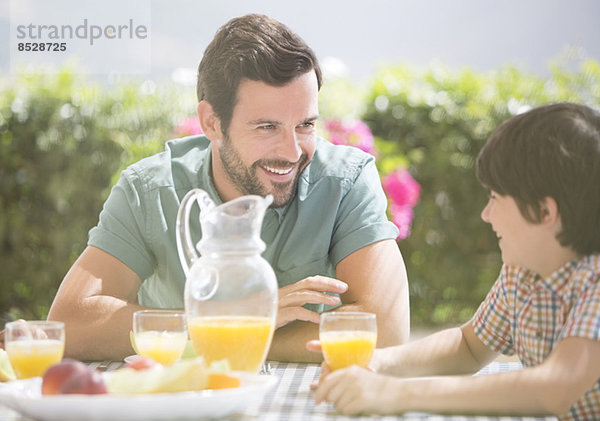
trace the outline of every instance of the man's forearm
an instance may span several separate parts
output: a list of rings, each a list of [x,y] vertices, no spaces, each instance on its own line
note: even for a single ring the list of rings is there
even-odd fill
[[[319,325],[311,322],[295,321],[284,326],[276,330],[274,336],[267,358],[271,360],[290,362],[309,362],[318,363],[322,361],[322,357],[320,353],[313,352],[306,350],[306,343],[310,340],[318,339],[319,335]]]
[[[113,297],[103,296],[88,297],[77,311],[62,310],[54,308],[49,312],[48,320],[59,320],[65,322],[66,330],[66,337],[65,356],[81,360],[110,360],[117,361],[134,352],[129,339],[129,331],[131,330],[133,313],[144,308],[138,305],[127,303]]]

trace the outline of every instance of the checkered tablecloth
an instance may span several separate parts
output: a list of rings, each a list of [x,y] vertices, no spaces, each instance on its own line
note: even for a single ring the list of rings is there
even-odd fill
[[[271,374],[278,377],[279,381],[273,391],[265,396],[262,402],[251,406],[243,414],[231,420],[290,421],[324,421],[328,420],[341,421],[373,420],[375,417],[349,417],[338,415],[332,405],[324,403],[315,406],[313,394],[310,390],[310,384],[316,381],[320,374],[320,366],[314,364],[270,362]],[[384,421],[399,420],[431,420],[435,421],[450,420],[454,421],[513,420],[541,420],[548,421],[557,419],[553,417],[542,418],[528,417],[490,417],[478,416],[474,417],[458,416],[445,416],[417,413],[410,413],[402,416],[393,416],[379,417],[375,419]],[[494,362],[483,369],[477,374],[481,375],[490,374],[520,369],[520,363],[508,362]]]
[[[557,420],[553,417],[542,418],[528,417],[488,417],[444,416],[416,413],[412,413],[401,416],[371,417],[349,417],[338,415],[332,405],[324,403],[315,406],[313,394],[310,390],[310,384],[318,380],[320,373],[320,366],[315,364],[269,362],[271,375],[279,379],[276,385],[262,400],[251,405],[242,413],[232,417],[223,418],[220,420],[243,421],[326,421],[330,420],[337,421],[381,420],[386,421],[398,420],[467,421],[485,421],[489,420],[508,421],[514,420],[543,421]],[[480,371],[478,375],[497,373],[520,369],[520,364],[512,362],[494,362]],[[14,411],[0,405],[0,421],[30,421],[30,419],[22,417]],[[110,371],[122,366],[123,362],[94,362],[89,364],[92,367]]]

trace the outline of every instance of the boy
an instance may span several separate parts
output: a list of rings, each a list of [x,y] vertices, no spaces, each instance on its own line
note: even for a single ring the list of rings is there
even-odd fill
[[[323,376],[316,391],[316,402],[330,401],[344,414],[368,413],[385,414],[411,411],[534,415],[553,414],[562,419],[600,419],[600,196],[600,113],[585,106],[567,103],[558,103],[537,108],[509,119],[494,132],[480,153],[477,162],[477,177],[491,192],[489,200],[481,215],[498,236],[503,262],[499,277],[472,319],[462,327],[445,330],[409,344],[376,350],[371,366],[378,374],[355,366]],[[499,353],[519,356],[524,370],[493,375],[470,376],[495,358]],[[437,378],[405,379],[443,374]],[[318,349],[318,343],[309,343],[309,349]]]

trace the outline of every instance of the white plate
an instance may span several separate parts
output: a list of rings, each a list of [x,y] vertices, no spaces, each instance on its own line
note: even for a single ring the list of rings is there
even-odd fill
[[[26,416],[45,421],[90,420],[153,420],[214,418],[241,412],[251,404],[261,402],[266,392],[276,384],[277,380],[275,376],[233,372],[242,379],[240,388],[191,392],[136,395],[63,395],[41,396],[41,377],[14,381],[0,384],[0,403]]]

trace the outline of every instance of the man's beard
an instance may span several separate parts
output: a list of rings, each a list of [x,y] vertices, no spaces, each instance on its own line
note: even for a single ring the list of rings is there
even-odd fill
[[[245,166],[239,154],[235,149],[231,140],[227,134],[224,134],[223,145],[219,150],[221,161],[227,175],[233,184],[245,195],[254,195],[265,196],[269,194],[273,195],[273,207],[280,207],[285,205],[296,195],[298,180],[300,175],[308,163],[308,157],[304,152],[296,163],[278,160],[260,160],[255,162],[249,167]],[[260,180],[257,173],[260,166],[264,166],[277,168],[294,166],[297,167],[297,172],[293,180],[283,183],[271,182],[271,192]]]

